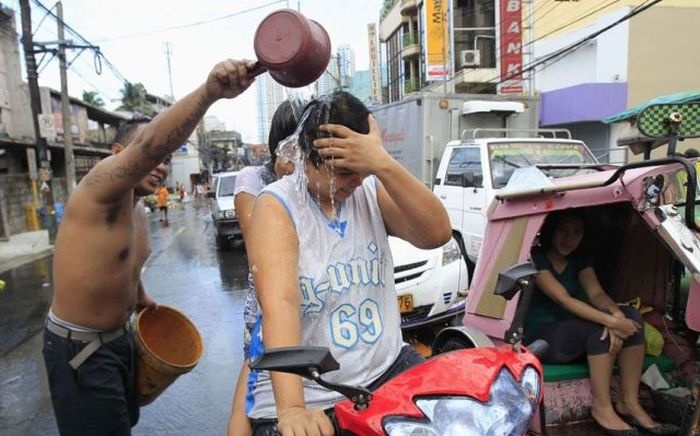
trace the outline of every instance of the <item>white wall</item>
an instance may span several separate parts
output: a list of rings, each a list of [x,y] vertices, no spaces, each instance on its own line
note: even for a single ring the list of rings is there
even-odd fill
[[[560,59],[556,58],[537,68],[536,73],[536,87],[539,92],[545,92],[587,83],[604,83],[627,80],[628,63],[629,29],[628,22],[625,21],[602,34]],[[622,8],[602,16],[595,24],[563,34],[546,38],[535,43],[535,56],[537,62],[557,51],[573,44],[611,24],[629,12],[629,8]]]
[[[169,181],[168,185],[174,187],[176,182],[183,183],[189,193],[193,187],[190,184],[190,174],[201,172],[199,156],[195,153],[192,154],[180,155],[173,156],[171,163],[171,172],[168,179]]]

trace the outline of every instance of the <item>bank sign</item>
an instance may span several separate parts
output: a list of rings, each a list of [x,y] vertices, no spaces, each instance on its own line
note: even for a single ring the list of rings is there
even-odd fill
[[[500,0],[499,5],[500,24],[499,27],[500,45],[500,75],[499,94],[522,94],[523,88],[522,71],[523,67],[522,44],[522,0]]]

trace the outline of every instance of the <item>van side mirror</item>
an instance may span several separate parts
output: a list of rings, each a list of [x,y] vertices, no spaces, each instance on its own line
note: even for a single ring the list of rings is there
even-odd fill
[[[464,171],[462,174],[462,187],[475,187],[476,185],[475,180],[476,182],[476,178],[473,171]]]
[[[210,198],[215,198],[215,192],[213,191],[207,191],[207,197]]]

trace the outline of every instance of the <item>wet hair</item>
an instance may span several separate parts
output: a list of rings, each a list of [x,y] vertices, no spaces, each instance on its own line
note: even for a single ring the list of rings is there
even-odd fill
[[[329,137],[329,133],[319,129],[320,125],[329,123],[343,125],[358,133],[366,134],[370,131],[367,117],[370,111],[358,98],[345,91],[339,91],[332,94],[315,99],[306,106],[301,118],[302,122],[301,131],[299,135],[299,144],[302,151],[315,167],[319,167],[324,160],[313,145],[313,141],[318,138]]]
[[[566,209],[550,213],[546,218],[540,230],[539,241],[541,247],[545,250],[551,247],[553,240],[555,231],[558,225],[565,219],[577,219],[583,223],[584,233],[584,237],[578,247],[574,250],[573,254],[583,255],[587,255],[587,247],[585,233],[588,228],[588,220],[587,215],[583,209]]]
[[[153,120],[149,117],[141,116],[137,116],[121,123],[115,135],[113,142],[118,143],[125,147],[132,141],[135,133],[137,129],[141,124],[146,124]]]
[[[296,131],[298,124],[298,117],[294,110],[293,104],[288,100],[286,100],[278,106],[272,118],[268,140],[268,144],[271,160],[271,164],[273,169],[276,159],[276,151],[280,142],[291,135]]]

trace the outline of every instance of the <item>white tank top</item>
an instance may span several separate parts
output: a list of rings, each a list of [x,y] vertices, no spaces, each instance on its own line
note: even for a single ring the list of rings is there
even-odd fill
[[[399,313],[393,277],[393,263],[383,219],[377,202],[376,179],[370,175],[338,208],[337,220],[327,220],[312,197],[306,194],[308,204],[303,202],[293,177],[286,177],[266,187],[260,195],[273,195],[286,209],[295,227],[299,243],[299,289],[301,296],[302,345],[325,346],[340,364],[340,369],[323,375],[324,379],[331,382],[365,387],[385,372],[398,357],[402,344]],[[273,418],[277,415],[268,372],[250,371],[246,410],[251,419]],[[304,380],[304,394],[307,408],[328,409],[343,396],[308,380]],[[261,319],[258,319],[251,342],[251,361],[264,351],[261,341]]]

